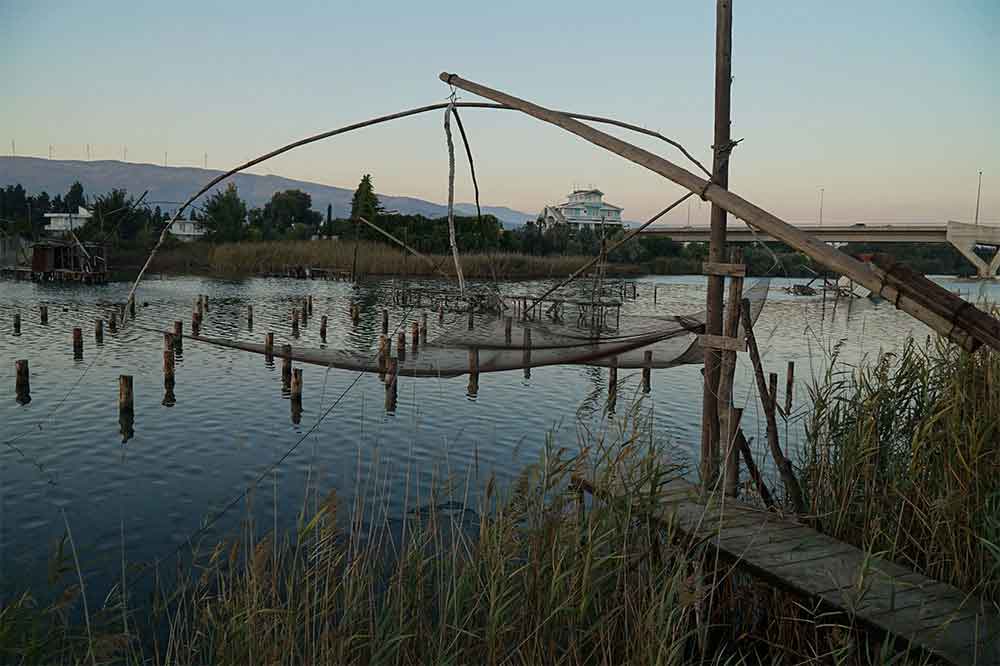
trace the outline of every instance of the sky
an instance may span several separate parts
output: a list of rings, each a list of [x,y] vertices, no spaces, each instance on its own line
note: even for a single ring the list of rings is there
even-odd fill
[[[303,136],[398,110],[446,100],[450,89],[436,77],[445,70],[551,108],[608,116],[662,132],[709,165],[713,120],[715,3],[710,0],[605,2],[272,2],[157,2],[0,0],[0,72],[6,88],[0,111],[0,153],[45,157],[86,159],[118,159],[224,169]],[[935,222],[973,219],[979,170],[984,171],[980,220],[1000,222],[1000,133],[995,122],[1000,100],[1000,3],[994,0],[944,2],[888,1],[734,0],[732,135],[743,140],[731,158],[730,189],[793,223],[815,223],[822,189],[824,222]],[[517,112],[464,110],[484,204],[505,205],[532,213],[561,200],[574,185],[595,185],[633,221],[651,216],[682,192],[666,180],[563,131]],[[372,173],[377,191],[443,202],[447,196],[447,156],[441,111],[327,140],[271,160],[252,171],[353,188],[364,173]],[[673,212],[667,223],[707,223],[709,205],[698,200]],[[618,135],[688,167],[678,152],[658,141],[616,130]],[[459,153],[457,197],[472,200],[472,188],[464,158]]]

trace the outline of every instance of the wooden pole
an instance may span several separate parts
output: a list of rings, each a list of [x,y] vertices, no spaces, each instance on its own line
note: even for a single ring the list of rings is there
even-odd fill
[[[651,393],[651,379],[652,357],[652,351],[650,350],[645,351],[643,356],[642,383],[642,393]]]
[[[311,316],[313,313],[313,297],[311,294],[307,296],[307,306],[308,314]]]
[[[396,408],[397,398],[398,363],[395,358],[389,357],[387,364],[387,374],[385,382],[385,410],[388,412],[394,412]]]
[[[786,376],[785,409],[785,417],[790,419],[793,402],[794,380],[794,361],[788,361],[787,365]]]
[[[389,321],[388,312],[385,308],[382,311],[382,322],[381,331],[382,335],[388,335],[389,327]]]
[[[301,403],[302,397],[303,370],[301,368],[294,368],[292,374],[290,388],[290,399]]]
[[[523,333],[523,341],[522,364],[524,367],[524,376],[527,380],[531,375],[531,365],[531,348],[532,344],[531,337],[531,329],[526,327],[525,326]]]
[[[421,317],[420,332],[421,342],[426,344],[427,340],[428,328],[428,316],[426,312],[422,312]]]
[[[45,305],[39,305],[40,324],[44,325],[48,325],[48,307]]]
[[[23,359],[15,361],[16,373],[16,401],[20,404],[26,404],[31,401],[30,392],[30,377],[28,360]]]
[[[715,72],[715,104],[713,146],[713,183],[724,189],[728,189],[728,159],[730,147],[730,118],[732,11],[730,0],[717,0],[716,11]],[[704,352],[705,378],[703,389],[703,417],[701,459],[701,478],[705,489],[712,488],[718,473],[718,463],[720,455],[720,426],[718,418],[718,400],[721,362],[719,350],[706,347]],[[707,282],[706,307],[706,334],[722,335],[724,277],[709,274]],[[711,211],[709,262],[722,263],[725,255],[727,219],[725,209],[713,203]]]
[[[324,343],[326,341],[327,333],[327,329],[328,319],[327,315],[322,315],[321,318],[319,333],[320,332],[321,339]]]
[[[172,334],[165,334],[164,338],[163,361],[164,389],[164,397],[161,404],[165,406],[172,406],[177,403],[174,392],[175,384],[175,369],[174,342]]]
[[[204,312],[208,312],[209,310],[209,296],[206,294],[202,294],[201,298],[203,302]]]
[[[390,341],[387,335],[380,335],[378,342],[378,363],[380,378],[384,379],[384,374],[388,368],[390,353]]]
[[[404,331],[399,331],[397,337],[397,353],[398,361],[401,363],[405,361],[406,353],[406,337]]]
[[[113,310],[112,311],[109,316],[109,331],[112,333],[116,333],[117,329],[117,312]]]
[[[74,356],[78,358],[82,357],[83,351],[83,346],[82,329],[78,327],[73,329],[72,335]]]
[[[248,329],[252,330],[253,326],[253,320],[254,316],[253,309],[253,305],[247,305],[247,321]]]
[[[97,319],[95,322],[95,341],[98,345],[103,343],[103,320]]]
[[[299,329],[300,311],[297,307],[292,312],[292,336],[298,338],[299,336]]]
[[[19,312],[15,312],[13,316],[13,335],[21,335],[21,316]]]
[[[750,316],[750,301],[744,298],[741,310],[744,330],[747,340],[747,346],[754,369],[758,390],[764,409],[767,422],[767,433],[769,446],[774,460],[796,512],[802,513],[804,509],[804,503],[801,491],[790,462],[784,455],[780,447],[776,422],[773,396],[766,383],[763,369],[758,349],[752,328],[752,322]],[[774,382],[776,387],[777,378],[775,374]]]
[[[130,318],[135,320],[135,299],[134,295],[129,298],[128,305]]]
[[[774,503],[769,490],[753,459],[749,444],[744,435],[741,428],[737,428],[734,439],[741,455],[747,468],[749,475],[753,481],[761,498],[765,505],[770,509],[774,509]],[[733,421],[738,424],[741,420],[743,410],[739,408],[733,408]]]
[[[512,343],[512,322],[513,320],[511,316],[505,316],[505,343],[509,345]]]
[[[273,353],[274,341],[274,333],[270,331],[266,333],[264,349],[266,354],[269,355]]]
[[[134,412],[134,407],[133,382],[133,377],[129,375],[120,375],[119,380],[119,412]]]
[[[282,386],[288,388],[290,385],[292,373],[292,348],[290,344],[283,345],[281,350],[282,354]]]
[[[735,497],[738,489],[739,473],[739,454],[735,441],[735,431],[739,427],[732,417],[732,404],[733,384],[737,359],[736,351],[722,351],[721,356],[720,376],[717,402],[720,439],[724,453],[724,489],[727,495]],[[724,326],[724,335],[731,338],[738,338],[742,295],[743,277],[731,276],[730,279]],[[737,249],[733,249],[731,256],[732,263],[737,264],[742,262],[742,253]]]
[[[411,321],[411,344],[414,354],[418,353],[419,341],[419,323],[416,321]]]
[[[473,305],[470,303],[468,307],[468,330],[474,330],[474,312]]]
[[[609,360],[608,404],[608,412],[614,414],[617,400],[618,380],[618,356],[612,356]]]
[[[478,394],[479,376],[479,352],[478,348],[470,348],[468,352],[469,362],[469,369],[468,392],[469,397],[475,398]]]
[[[653,296],[653,301],[654,305],[657,304],[657,299],[658,285],[654,285]]]
[[[439,325],[444,323],[444,305],[443,303],[439,305],[438,314],[438,319]]]

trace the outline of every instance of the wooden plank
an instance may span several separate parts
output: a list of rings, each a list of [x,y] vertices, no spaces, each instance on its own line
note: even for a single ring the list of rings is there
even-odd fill
[[[702,270],[703,274],[708,275],[728,277],[746,277],[746,264],[741,264],[717,262],[703,262]]]
[[[704,348],[735,352],[746,352],[746,340],[742,338],[736,338],[717,335],[705,334],[701,334],[697,336],[698,343]]]

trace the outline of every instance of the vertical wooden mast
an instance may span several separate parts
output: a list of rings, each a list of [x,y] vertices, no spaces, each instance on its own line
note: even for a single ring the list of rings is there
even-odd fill
[[[728,161],[731,148],[730,123],[731,83],[732,0],[717,0],[714,134],[713,139],[713,183],[728,190]],[[714,483],[718,474],[720,455],[720,445],[718,411],[718,394],[720,374],[720,350],[705,347],[701,463],[701,478],[706,487]],[[707,303],[706,334],[722,335],[724,277],[709,274],[707,284]],[[711,211],[709,262],[718,263],[725,261],[727,214],[725,209],[713,202]]]

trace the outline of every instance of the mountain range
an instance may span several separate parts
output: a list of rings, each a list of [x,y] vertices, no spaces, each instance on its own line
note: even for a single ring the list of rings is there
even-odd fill
[[[51,195],[64,194],[75,181],[80,181],[88,197],[122,187],[135,197],[148,190],[145,201],[161,207],[164,212],[170,211],[222,171],[189,167],[175,167],[107,160],[96,161],[54,160],[40,158],[0,156],[0,187],[20,183],[30,195],[45,191]],[[229,181],[235,183],[241,196],[251,208],[263,206],[275,192],[298,188],[311,196],[313,209],[325,214],[328,205],[332,205],[335,217],[346,217],[349,213],[354,190],[276,176],[239,173],[215,187],[222,190]],[[379,199],[386,210],[432,218],[444,217],[447,213],[446,205],[411,197],[379,194]],[[495,215],[507,228],[518,226],[537,216],[501,206],[482,206],[482,213]],[[456,203],[456,211],[466,214],[475,214],[474,203]],[[211,195],[211,191],[200,197],[200,202]]]

